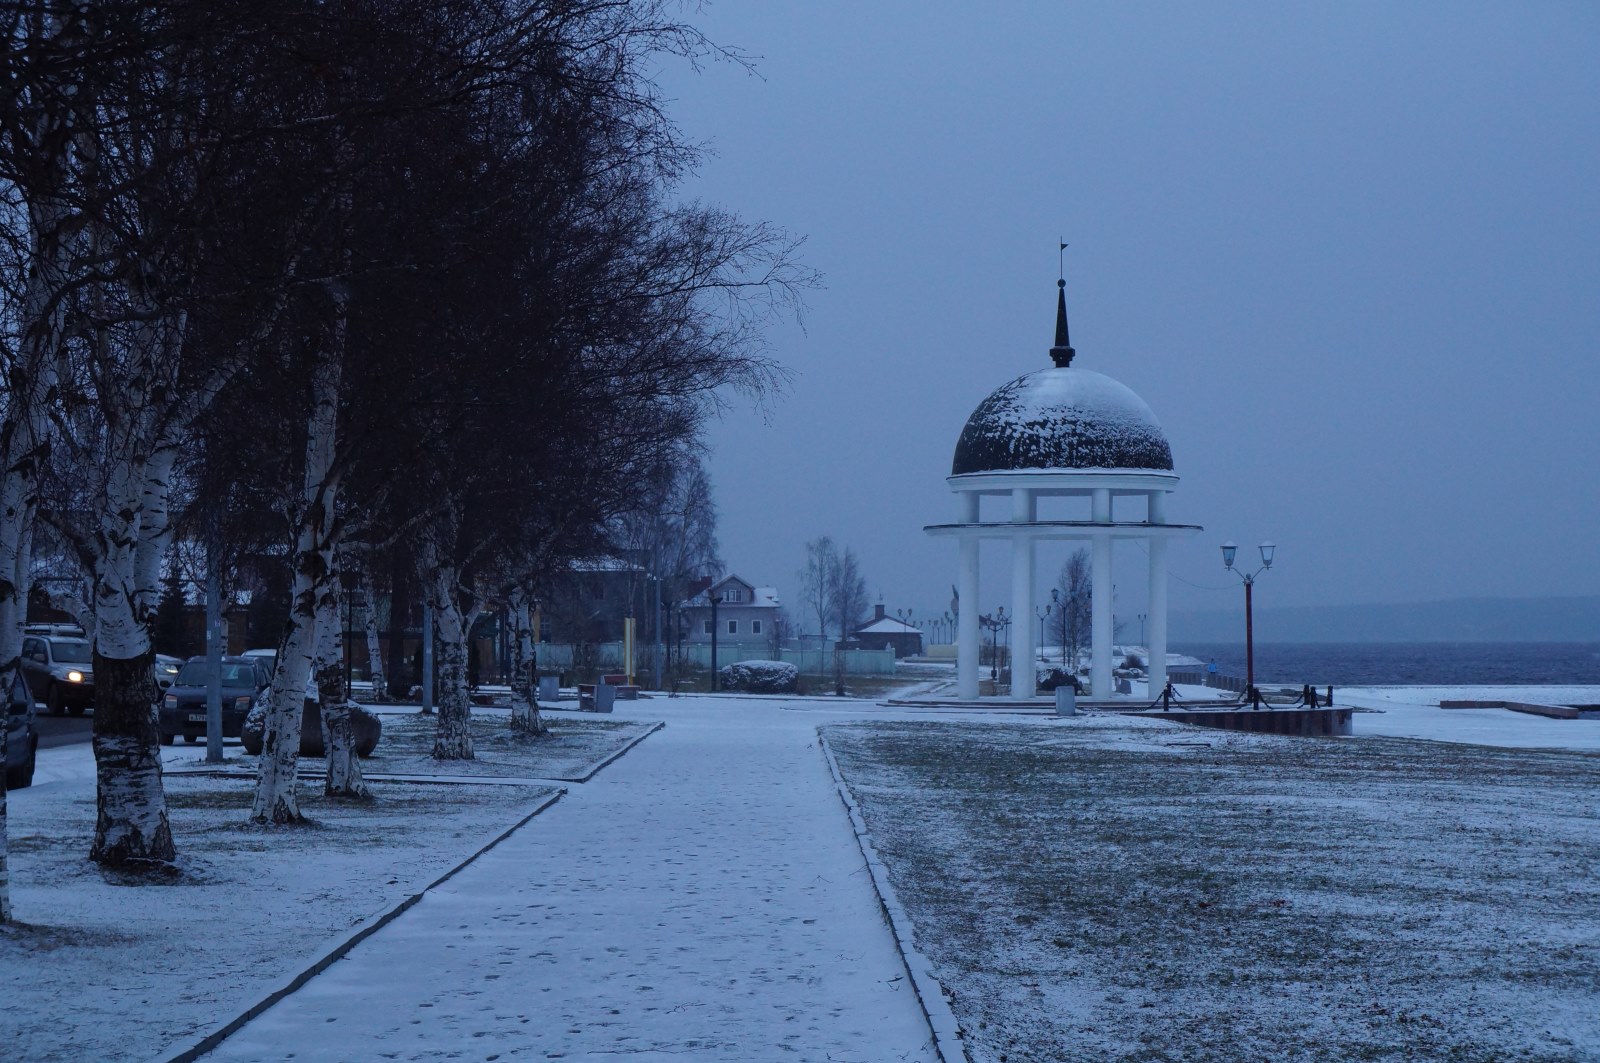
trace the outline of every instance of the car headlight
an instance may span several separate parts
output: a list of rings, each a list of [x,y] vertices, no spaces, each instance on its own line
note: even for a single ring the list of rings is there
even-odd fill
[[[71,670],[67,672],[66,677],[69,682],[78,683],[83,681],[84,677],[82,672],[75,670]]]
[[[168,694],[165,699],[164,702],[165,707],[169,709],[175,709],[178,703],[175,695]]]
[[[235,698],[235,709],[248,712],[253,702],[253,698],[249,696],[240,696]]]

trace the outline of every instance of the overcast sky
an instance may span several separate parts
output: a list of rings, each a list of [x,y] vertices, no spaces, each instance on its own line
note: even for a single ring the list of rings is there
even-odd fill
[[[995,386],[1050,363],[1058,236],[1064,233],[1075,364],[1111,375],[1143,396],[1165,428],[1181,479],[1169,519],[1206,528],[1172,550],[1172,608],[1227,607],[1239,592],[1221,568],[1218,543],[1276,540],[1279,561],[1257,596],[1295,605],[1514,595],[1600,594],[1600,385],[1595,381],[1600,272],[1600,5],[1593,3],[1135,3],[721,0],[692,17],[715,39],[758,56],[759,77],[724,65],[663,75],[679,125],[714,148],[688,192],[806,236],[805,261],[826,275],[804,321],[773,332],[773,354],[796,374],[790,391],[763,412],[739,406],[710,432],[723,555],[731,570],[795,601],[804,541],[826,532],[858,552],[874,599],[925,617],[948,607],[957,547],[921,531],[957,512],[945,478],[964,419]],[[1117,615],[1143,607],[1143,554],[1119,546]],[[984,553],[984,604],[1008,602],[1009,563],[1001,547]],[[1041,586],[1066,549],[1042,548]]]

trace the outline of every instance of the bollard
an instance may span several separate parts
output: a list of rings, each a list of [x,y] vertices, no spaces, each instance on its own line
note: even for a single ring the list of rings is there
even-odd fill
[[[1076,716],[1076,691],[1069,683],[1055,687],[1056,716],[1061,717]]]

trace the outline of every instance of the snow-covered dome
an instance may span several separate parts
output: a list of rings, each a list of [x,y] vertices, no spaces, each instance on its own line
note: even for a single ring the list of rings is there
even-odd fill
[[[995,390],[970,416],[956,446],[951,474],[1054,469],[1107,469],[1170,472],[1173,468],[1170,447],[1151,409],[1131,389],[1101,373],[1061,364],[1020,377]],[[1066,344],[1063,308],[1057,348],[1071,354]]]

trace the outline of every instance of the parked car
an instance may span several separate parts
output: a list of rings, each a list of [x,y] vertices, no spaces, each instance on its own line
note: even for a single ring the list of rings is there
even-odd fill
[[[80,716],[93,702],[92,644],[83,636],[27,634],[23,639],[22,665],[27,684],[33,698],[44,703],[49,713],[59,716],[64,710]]]
[[[171,745],[180,734],[189,742],[198,742],[207,732],[206,705],[207,685],[210,674],[207,659],[203,656],[192,658],[183,665],[174,682],[163,697],[159,714],[159,724],[163,743]],[[223,737],[239,737],[245,720],[269,678],[254,658],[239,656],[221,657],[222,713]]]
[[[39,738],[35,724],[33,699],[25,681],[13,672],[13,681],[6,697],[6,713],[4,725],[7,729],[7,754],[4,766],[7,790],[29,787],[33,780]]]
[[[172,686],[184,662],[181,658],[162,654],[156,654],[154,668],[156,681],[160,690],[164,691]]]
[[[275,669],[278,651],[274,649],[250,649],[244,651],[242,655],[256,660],[258,664],[266,674],[269,682]]]

